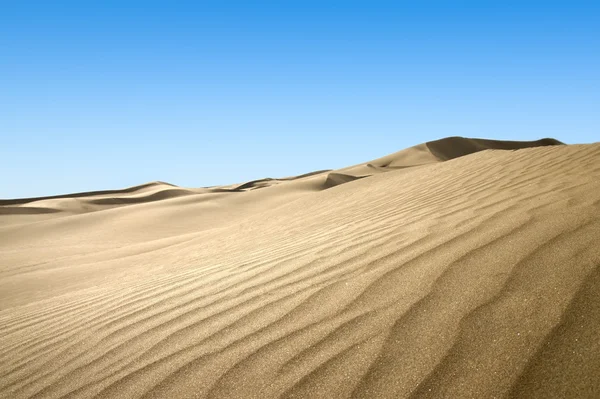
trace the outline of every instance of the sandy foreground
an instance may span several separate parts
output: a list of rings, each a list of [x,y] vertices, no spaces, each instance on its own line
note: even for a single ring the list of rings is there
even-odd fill
[[[364,164],[282,179],[266,179],[220,187],[187,189],[160,182],[124,189],[41,198],[0,201],[0,398],[350,398],[503,398],[600,398],[600,144],[564,145],[550,138],[534,142],[503,142],[453,137],[419,145]]]

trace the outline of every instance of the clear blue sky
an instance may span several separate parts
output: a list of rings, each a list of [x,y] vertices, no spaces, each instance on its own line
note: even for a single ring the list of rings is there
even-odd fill
[[[283,176],[363,162],[428,140],[454,135],[527,140],[550,136],[569,143],[600,141],[600,2],[596,1],[278,1],[54,1],[0,0],[0,199],[124,187],[158,179],[189,187],[235,183],[268,176]]]

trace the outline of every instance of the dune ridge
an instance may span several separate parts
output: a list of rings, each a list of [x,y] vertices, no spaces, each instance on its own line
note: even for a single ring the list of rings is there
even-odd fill
[[[149,188],[152,188],[158,186],[174,186],[171,184],[157,181],[117,190],[103,190],[56,195],[50,196],[15,199],[0,199],[0,206],[7,205],[17,205],[51,199],[72,198],[106,195],[119,194],[125,194],[139,192]]]
[[[300,187],[308,180],[311,191],[326,189],[375,174],[398,169],[410,168],[453,159],[480,151],[497,149],[508,150],[553,145],[564,145],[560,141],[548,138],[535,141],[505,141],[458,137],[449,137],[415,146],[369,162],[337,170],[321,170],[284,178],[263,178],[239,184],[199,188],[195,189],[178,187],[173,184],[157,181],[117,190],[107,190],[83,192],[50,196],[14,199],[0,199],[0,215],[27,215],[64,213],[56,216],[70,215],[104,210],[113,207],[172,199],[181,196],[198,194],[237,193],[269,187],[283,183],[297,182]],[[16,218],[14,224],[33,220]],[[9,222],[5,217],[4,223]]]
[[[237,188],[234,192],[194,191],[195,195],[174,197],[0,227],[0,398],[140,397],[149,398],[392,398],[593,397],[600,389],[600,346],[595,329],[600,321],[598,284],[600,276],[600,144],[566,145],[548,138],[537,142],[501,142],[476,139],[449,138],[413,147],[376,160],[335,171],[323,171],[293,179],[259,180],[239,185],[214,187],[209,190]]]

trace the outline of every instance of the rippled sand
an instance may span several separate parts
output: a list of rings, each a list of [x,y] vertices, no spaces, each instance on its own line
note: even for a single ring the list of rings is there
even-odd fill
[[[416,146],[358,166],[280,179],[266,179],[220,187],[186,189],[159,182],[125,189],[40,198],[0,201],[0,398],[139,398],[393,398],[416,397],[457,398],[600,398],[600,144],[563,145],[551,139],[527,143],[449,138]]]

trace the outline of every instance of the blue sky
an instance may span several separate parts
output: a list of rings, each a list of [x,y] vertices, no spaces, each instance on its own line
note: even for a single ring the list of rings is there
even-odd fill
[[[519,140],[553,137],[569,143],[600,142],[600,2],[566,1],[214,1],[0,1],[0,199],[124,187],[158,179],[189,187],[235,183],[268,176],[278,177],[343,166],[370,160],[421,142],[454,135]]]

